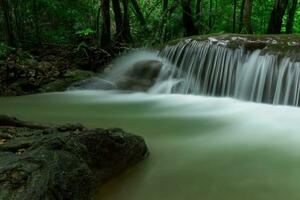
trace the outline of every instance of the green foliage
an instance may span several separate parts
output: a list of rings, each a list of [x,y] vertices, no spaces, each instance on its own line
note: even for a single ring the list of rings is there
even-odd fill
[[[11,17],[10,23],[20,41],[32,42],[33,46],[40,42],[79,46],[82,41],[86,42],[90,45],[98,45],[101,34],[102,17],[100,12],[101,4],[101,0],[28,0],[24,1],[16,0],[8,1],[12,19]],[[129,14],[130,28],[135,44],[147,46],[163,40],[169,40],[184,36],[185,30],[182,21],[182,13],[181,0],[169,0],[168,9],[178,2],[176,7],[166,20],[162,23],[163,18],[167,11],[163,11],[161,0],[137,0],[138,4],[146,22],[146,26],[141,25],[136,12],[129,0]],[[201,0],[200,13],[196,15],[196,0],[190,0],[190,5],[194,22],[200,34],[227,32],[233,32],[233,0]],[[271,11],[276,0],[253,0],[253,7],[251,21],[255,34],[265,34],[269,23]],[[236,32],[238,32],[241,17],[240,15],[242,0],[237,0],[236,21]],[[300,9],[298,8],[295,15],[294,30],[295,34],[300,32]],[[110,10],[112,38],[117,38],[116,34],[116,28],[114,22],[114,12],[111,4]],[[4,12],[0,8],[0,26],[5,28],[4,17]],[[283,19],[282,31],[284,32],[287,19],[288,9]],[[4,41],[5,30],[0,28],[0,40]],[[1,56],[4,48],[1,45]],[[165,32],[163,33],[162,27],[165,27]],[[291,0],[290,1],[288,8],[290,7]],[[123,8],[121,3],[121,10]]]
[[[80,36],[80,37],[84,37],[92,35],[96,33],[95,31],[90,28],[85,28],[85,29],[77,31],[76,34]]]
[[[5,59],[8,55],[14,51],[15,51],[15,49],[7,46],[7,45],[1,42],[0,43],[0,60]]]

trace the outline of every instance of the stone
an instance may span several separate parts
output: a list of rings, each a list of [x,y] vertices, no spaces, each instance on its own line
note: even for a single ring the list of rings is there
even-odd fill
[[[107,180],[117,175],[129,167],[144,159],[148,156],[149,152],[144,140],[140,137],[127,133],[120,129],[89,129],[79,124],[52,127],[37,125],[6,116],[0,116],[0,135],[6,135],[9,129],[14,128],[14,134],[7,138],[5,143],[0,144],[0,199],[24,200],[59,199],[90,200],[96,186],[102,185]]]

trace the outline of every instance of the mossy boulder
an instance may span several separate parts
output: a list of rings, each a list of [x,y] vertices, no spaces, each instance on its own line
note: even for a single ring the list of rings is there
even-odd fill
[[[259,35],[237,34],[211,34],[207,35],[202,35],[176,39],[168,42],[159,48],[162,49],[167,45],[171,46],[185,41],[187,42],[192,40],[199,41],[206,41],[212,44],[234,49],[237,48],[243,48],[250,51],[259,50],[263,50],[263,54],[264,53],[289,54],[294,57],[299,57],[300,53],[300,35],[296,34],[290,35],[285,34],[273,35]]]
[[[120,173],[129,167],[144,159],[148,156],[148,150],[144,140],[140,137],[127,133],[120,129],[89,129],[79,124],[67,125],[53,127],[49,126],[24,122],[17,119],[6,116],[0,116],[0,199],[23,200],[34,200],[47,199],[49,200],[62,199],[86,200],[90,199],[94,188],[102,184],[110,178]]]

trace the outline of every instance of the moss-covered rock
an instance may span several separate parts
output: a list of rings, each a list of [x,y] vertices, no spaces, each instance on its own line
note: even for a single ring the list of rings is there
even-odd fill
[[[39,92],[48,92],[63,91],[67,89],[70,85],[79,81],[85,80],[95,75],[93,72],[86,71],[80,70],[69,70],[60,78],[53,79],[53,81],[51,81],[43,85],[39,88]]]
[[[288,53],[300,55],[300,35],[295,34],[291,35],[286,35],[282,34],[278,35],[257,35],[235,34],[210,34],[208,35],[193,36],[185,38],[181,38],[167,42],[166,44],[161,47],[162,49],[166,45],[175,45],[180,42],[193,40],[200,41],[207,41],[211,43],[216,45],[225,46],[229,48],[239,48],[241,47],[251,51],[258,49],[264,50],[264,52],[277,53]]]
[[[91,198],[91,194],[95,185],[100,185],[113,176],[118,174],[128,167],[131,166],[147,157],[148,150],[144,141],[141,137],[126,133],[120,129],[89,129],[79,124],[58,126],[59,127],[53,127],[25,122],[6,116],[0,116],[0,199],[24,200],[59,199],[87,200]]]

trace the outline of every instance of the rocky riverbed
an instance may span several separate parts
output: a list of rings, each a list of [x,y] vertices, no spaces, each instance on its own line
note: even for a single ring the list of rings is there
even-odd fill
[[[0,115],[0,199],[28,200],[53,199],[68,199],[85,200],[90,199],[93,192],[94,187],[102,184],[110,178],[120,173],[127,168],[146,158],[149,153],[147,147],[143,138],[127,133],[120,129],[89,129],[79,124],[70,124],[59,126],[52,126],[36,124],[25,122],[9,116]]]

